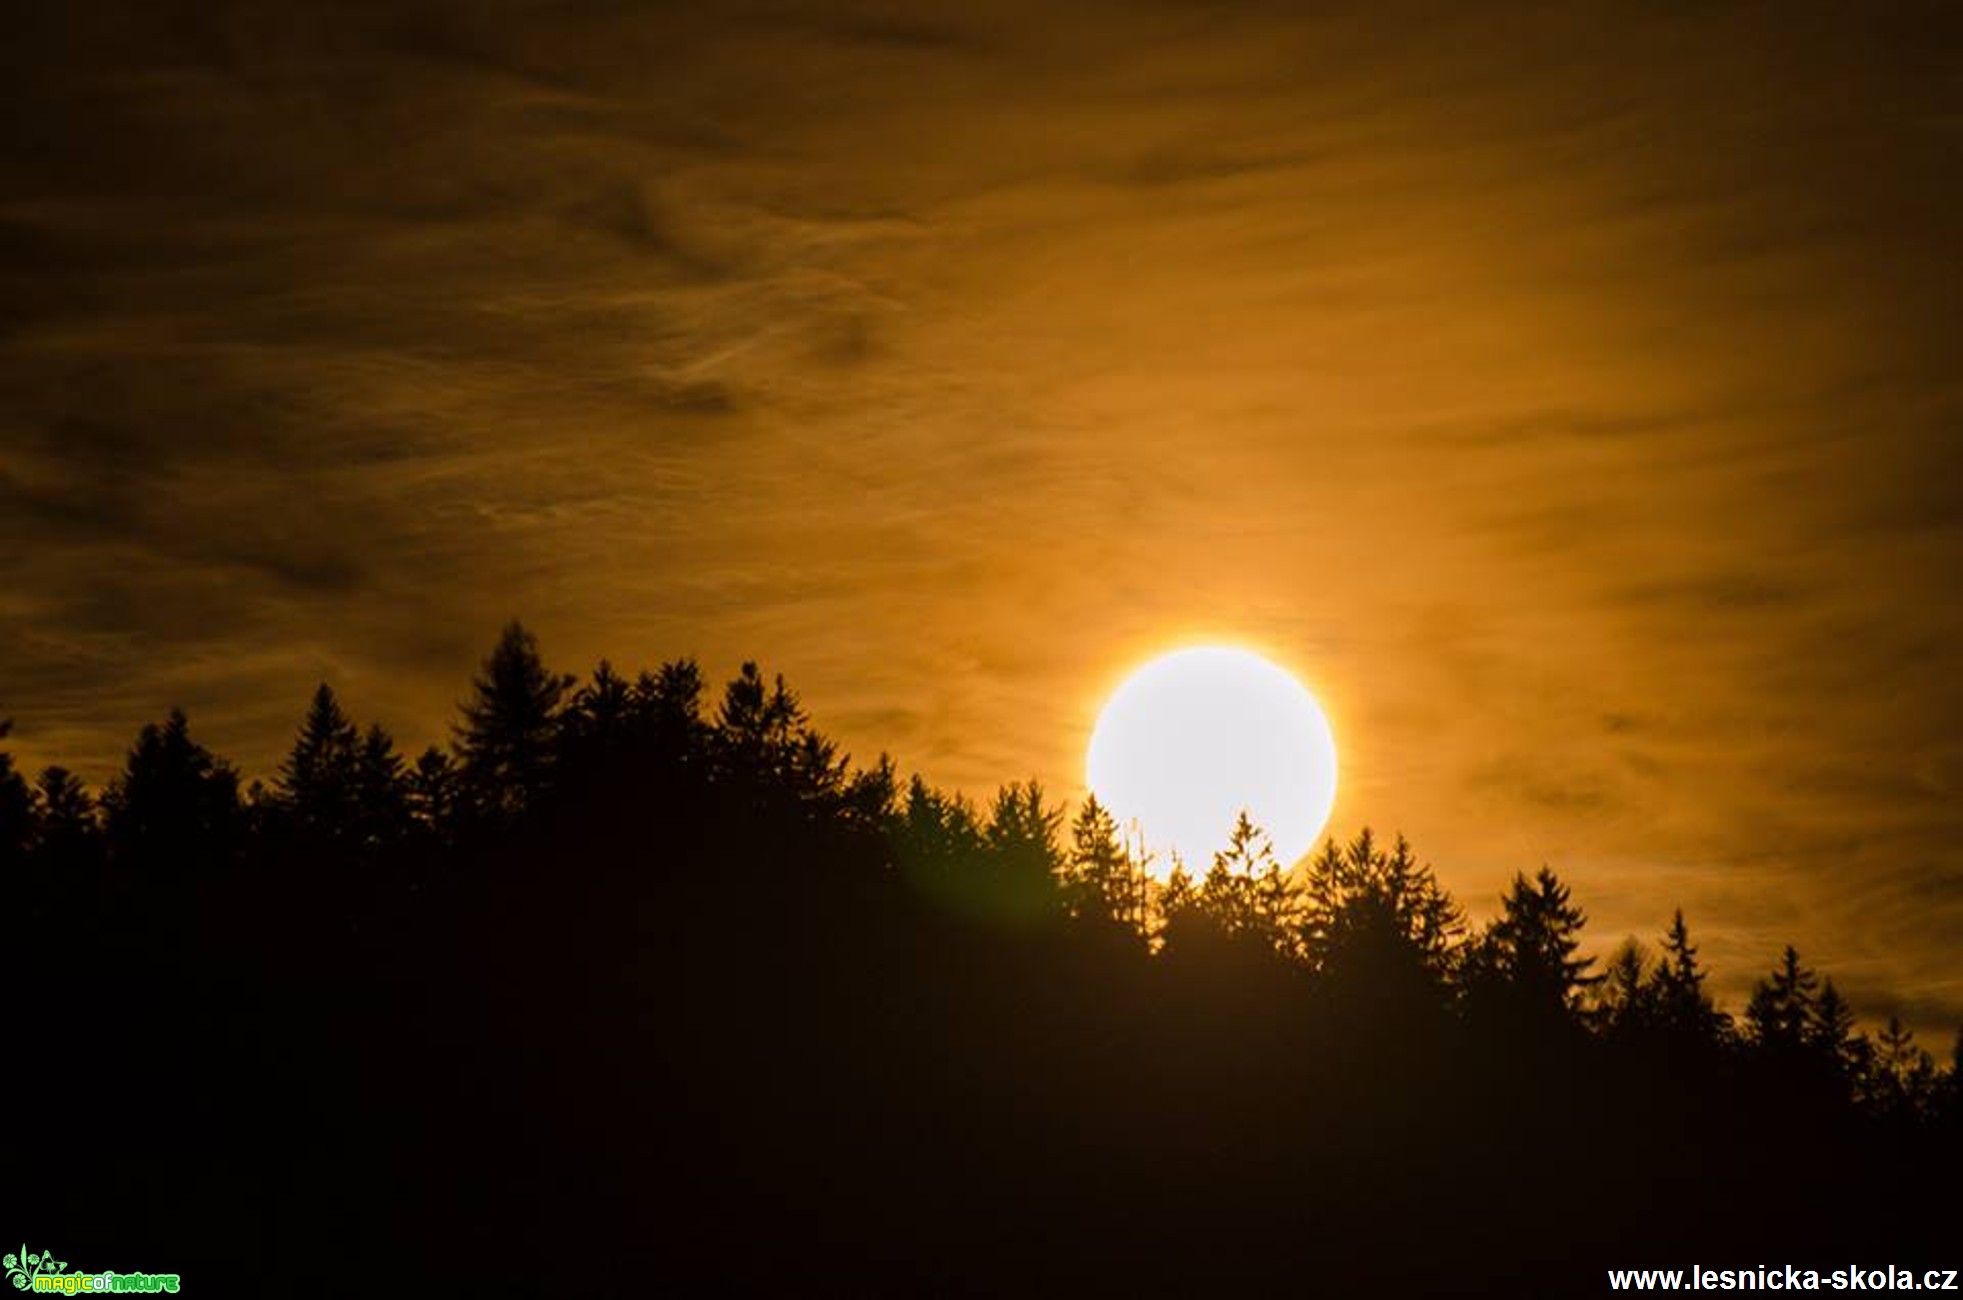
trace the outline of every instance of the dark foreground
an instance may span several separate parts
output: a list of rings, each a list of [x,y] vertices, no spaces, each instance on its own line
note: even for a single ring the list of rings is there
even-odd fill
[[[1849,1031],[1841,1008],[1794,965],[1735,1024],[1661,962],[1597,985],[1572,950],[1564,892],[1520,883],[1499,926],[1470,937],[1399,853],[1325,853],[1288,929],[1222,882],[1124,914],[1084,834],[1060,849],[1054,815],[1011,796],[988,816],[813,754],[802,718],[753,727],[740,697],[705,722],[690,697],[661,717],[648,678],[641,713],[595,724],[591,689],[550,704],[552,773],[521,803],[469,796],[470,746],[451,804],[412,803],[390,833],[351,836],[309,812],[306,764],[217,819],[160,816],[209,794],[209,770],[170,786],[140,751],[96,824],[101,840],[59,870],[49,836],[9,879],[6,1238],[88,1269],[178,1271],[189,1295],[567,1294],[609,1284],[649,1293],[1603,1294],[1608,1268],[1963,1266],[1956,1072]],[[146,780],[172,796],[143,815]]]

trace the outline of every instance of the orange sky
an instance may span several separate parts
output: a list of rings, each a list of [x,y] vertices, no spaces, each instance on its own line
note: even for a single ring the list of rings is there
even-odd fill
[[[1963,1011],[1963,658],[1955,574],[1963,569],[1962,293],[1963,43],[1943,6],[1388,3],[1307,18],[1286,4],[830,5],[790,3],[648,9],[606,4],[110,5],[36,6],[4,53],[7,165],[0,195],[0,557],[0,699],[23,757],[106,775],[138,725],[180,702],[215,748],[265,773],[320,678],[412,745],[435,739],[501,621],[521,615],[566,668],[696,655],[718,676],[748,656],[784,673],[846,746],[976,793],[1030,774],[1072,798],[1101,693],[1151,652],[1205,635],[1259,648],[1309,680],[1333,716],[1345,765],[1334,830],[1403,829],[1476,912],[1514,871],[1549,863],[1573,881],[1600,950],[1685,908],[1733,994],[1792,940],[1873,1015],[1901,1008],[1940,1046]]]

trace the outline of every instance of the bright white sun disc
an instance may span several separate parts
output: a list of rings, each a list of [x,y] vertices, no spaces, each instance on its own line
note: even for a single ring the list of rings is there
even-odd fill
[[[1335,744],[1327,718],[1309,690],[1282,668],[1251,652],[1221,646],[1181,650],[1150,661],[1126,679],[1104,706],[1092,734],[1087,763],[1089,788],[1123,827],[1136,821],[1156,858],[1150,869],[1163,878],[1175,852],[1193,874],[1203,874],[1216,851],[1225,847],[1239,812],[1244,811],[1269,835],[1278,861],[1286,868],[1311,849],[1334,808],[1337,768]]]

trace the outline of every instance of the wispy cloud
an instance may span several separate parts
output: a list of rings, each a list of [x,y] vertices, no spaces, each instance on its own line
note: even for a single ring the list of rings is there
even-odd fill
[[[1739,979],[1793,939],[1872,1005],[1959,1017],[1960,832],[1963,369],[1954,310],[1963,262],[1953,231],[1963,137],[1953,17],[1937,6],[1485,6],[1416,3],[1313,13],[1255,3],[1055,6],[369,4],[257,8],[84,3],[32,8],[0,55],[8,168],[0,198],[1,699],[28,757],[105,773],[137,724],[179,701],[249,768],[269,766],[319,677],[414,741],[440,738],[473,661],[504,617],[525,615],[561,661],[764,657],[847,742],[973,789],[1031,772],[1071,792],[1097,698],[1133,660],[1174,641],[1216,635],[1262,646],[1308,675],[1331,706],[1346,759],[1339,825],[1401,825],[1475,903],[1544,859],[1574,877],[1603,937],[1657,930],[1680,903]]]

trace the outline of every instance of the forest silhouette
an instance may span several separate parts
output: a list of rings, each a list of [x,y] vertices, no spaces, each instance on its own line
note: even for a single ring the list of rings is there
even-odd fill
[[[1595,1293],[1607,1267],[1957,1265],[1963,1038],[1940,1065],[1898,1021],[1867,1034],[1836,987],[1786,947],[1737,1016],[1714,1003],[1693,932],[1680,911],[1648,942],[1589,955],[1582,906],[1546,866],[1516,876],[1491,924],[1476,927],[1408,843],[1361,833],[1286,872],[1245,817],[1217,858],[1159,881],[1094,799],[1068,818],[1034,782],[1006,784],[986,807],[840,754],[784,683],[749,664],[713,698],[693,661],[622,677],[604,662],[584,681],[553,672],[514,622],[473,680],[451,743],[411,758],[320,686],[278,771],[253,784],[198,742],[181,711],[141,730],[122,770],[98,795],[58,767],[29,780],[0,752],[0,871],[9,936],[11,1231],[97,1267],[169,1267],[191,1278],[264,1270],[263,1295],[447,1289],[549,1295],[609,1282],[654,1292],[986,1292]]]

